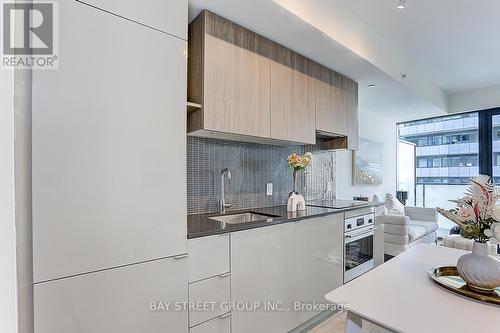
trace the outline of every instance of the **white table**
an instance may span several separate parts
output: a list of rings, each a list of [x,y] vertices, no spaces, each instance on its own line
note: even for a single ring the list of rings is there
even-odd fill
[[[447,248],[426,244],[422,244],[411,249],[360,277],[329,293],[325,296],[328,301],[337,304],[349,304],[348,320],[346,324],[346,332],[361,332],[362,318],[390,331],[409,333],[441,332],[443,333],[500,332],[500,307],[481,303],[459,296],[443,289],[433,283],[427,275],[427,268],[438,266],[454,266],[460,256],[468,252],[462,250]]]

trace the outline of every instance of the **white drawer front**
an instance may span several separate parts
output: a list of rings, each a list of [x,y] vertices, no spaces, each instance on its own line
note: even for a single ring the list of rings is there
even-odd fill
[[[194,327],[189,330],[190,333],[230,333],[230,314],[226,314],[226,315],[216,318]]]
[[[230,277],[229,272],[225,274],[208,279],[189,284],[189,301],[193,304],[200,304],[200,308],[194,309],[190,308],[189,313],[189,326],[192,327],[198,324],[228,312],[227,306],[230,299]],[[208,307],[205,308],[201,307],[201,304]]]
[[[188,262],[189,282],[193,282],[229,272],[230,271],[229,260],[229,234],[217,235],[192,239],[188,240],[188,249],[189,255]]]
[[[187,331],[188,311],[151,311],[151,302],[170,301],[186,302],[188,298],[188,289],[186,285],[187,267],[186,259],[179,260],[171,259],[164,259],[146,263],[133,265],[34,285],[34,333],[147,333],[183,332]]]

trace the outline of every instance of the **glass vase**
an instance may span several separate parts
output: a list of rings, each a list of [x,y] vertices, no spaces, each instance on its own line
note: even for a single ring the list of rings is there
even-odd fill
[[[295,171],[293,171],[292,176],[292,186],[293,186],[292,190],[289,194],[289,198],[292,194],[299,194],[299,192],[297,190],[297,172]]]

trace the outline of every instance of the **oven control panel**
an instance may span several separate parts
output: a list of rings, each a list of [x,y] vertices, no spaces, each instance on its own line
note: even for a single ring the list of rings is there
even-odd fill
[[[374,214],[372,213],[370,214],[364,215],[350,218],[345,220],[345,232],[351,231],[354,230],[368,226],[374,224]]]

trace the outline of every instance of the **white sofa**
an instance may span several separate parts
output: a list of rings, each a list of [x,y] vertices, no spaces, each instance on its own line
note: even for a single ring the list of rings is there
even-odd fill
[[[393,256],[400,254],[415,245],[421,243],[431,243],[436,242],[437,238],[438,220],[437,210],[433,208],[413,207],[404,206],[404,215],[397,215],[385,212],[385,214],[377,217],[380,223],[384,225],[384,242],[385,254]]]

